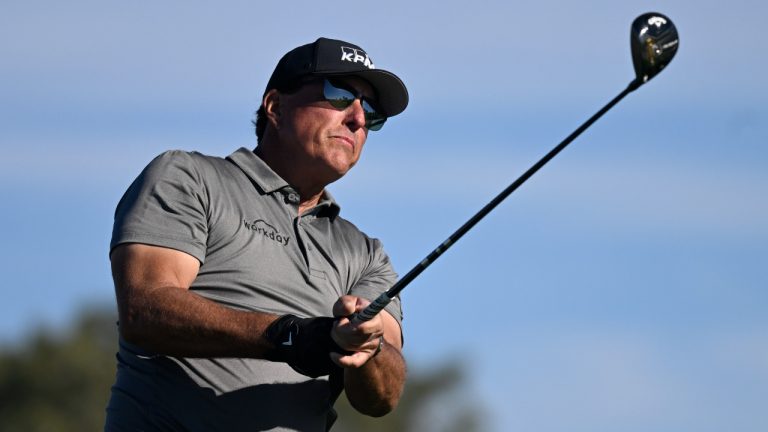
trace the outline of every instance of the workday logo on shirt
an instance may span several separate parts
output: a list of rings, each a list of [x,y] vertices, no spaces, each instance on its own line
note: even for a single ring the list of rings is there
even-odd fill
[[[253,231],[254,233],[263,235],[267,239],[278,243],[283,246],[287,246],[290,239],[290,237],[281,233],[274,227],[262,219],[258,219],[251,222],[244,219],[243,223],[246,229]]]

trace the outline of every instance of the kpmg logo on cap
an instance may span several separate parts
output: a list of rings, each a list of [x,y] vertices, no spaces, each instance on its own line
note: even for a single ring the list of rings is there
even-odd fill
[[[366,67],[370,69],[376,69],[372,61],[368,56],[364,50],[343,46],[341,48],[342,53],[341,60],[356,63],[362,63]]]

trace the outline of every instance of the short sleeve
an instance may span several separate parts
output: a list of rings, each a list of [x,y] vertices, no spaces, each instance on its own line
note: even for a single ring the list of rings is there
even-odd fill
[[[208,194],[194,159],[194,155],[184,151],[170,151],[162,154],[153,160],[131,184],[119,202],[116,209],[111,242],[110,251],[120,244],[129,243],[140,243],[170,248],[185,252],[195,257],[202,263],[205,258],[208,230],[207,216]]]
[[[368,299],[372,301],[392,286],[397,281],[397,275],[394,270],[388,256],[385,252],[381,243],[378,239],[368,239],[369,257],[369,262],[360,278],[350,290],[350,294]],[[402,322],[403,316],[400,298],[398,296],[388,305],[384,308],[399,322]]]

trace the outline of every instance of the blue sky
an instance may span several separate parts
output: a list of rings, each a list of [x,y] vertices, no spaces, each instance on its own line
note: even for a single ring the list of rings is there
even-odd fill
[[[40,324],[63,327],[86,305],[114,302],[107,253],[113,209],[124,189],[150,159],[165,149],[178,148],[222,155],[256,143],[249,122],[274,64],[286,50],[322,35],[349,40],[366,48],[378,67],[396,71],[410,88],[410,108],[370,137],[360,166],[331,187],[346,217],[384,242],[399,273],[404,274],[491,198],[620,91],[633,79],[628,37],[630,22],[641,13],[658,10],[674,20],[680,33],[680,51],[667,70],[630,95],[507,200],[405,290],[406,355],[416,371],[458,356],[468,365],[470,394],[483,405],[489,430],[584,431],[763,431],[768,425],[764,404],[768,397],[768,122],[764,19],[768,8],[759,1],[571,2],[385,2],[351,6],[343,2],[290,2],[266,6],[250,2],[61,2],[7,0],[0,14],[0,196],[2,200],[0,266],[4,298],[0,306],[0,341],[15,342]],[[424,416],[440,417],[439,407]]]

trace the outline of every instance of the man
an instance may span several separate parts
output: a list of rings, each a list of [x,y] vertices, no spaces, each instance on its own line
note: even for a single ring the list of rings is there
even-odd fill
[[[408,93],[400,78],[375,66],[362,48],[343,41],[322,38],[288,52],[279,62],[267,86],[255,121],[258,144],[255,150],[240,149],[225,159],[180,151],[166,152],[151,162],[129,188],[117,206],[110,254],[119,315],[120,341],[117,376],[107,411],[106,430],[220,430],[224,431],[283,430],[320,431],[329,428],[335,416],[332,405],[342,389],[356,410],[371,416],[385,415],[397,405],[405,380],[405,363],[401,354],[401,307],[398,299],[370,321],[357,325],[348,318],[393,284],[397,278],[379,241],[368,237],[338,215],[340,209],[324,187],[342,177],[358,160],[369,131],[378,130],[387,118],[400,113],[407,107]]]

